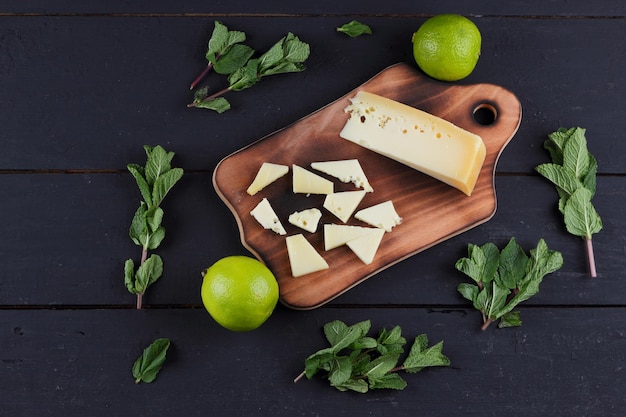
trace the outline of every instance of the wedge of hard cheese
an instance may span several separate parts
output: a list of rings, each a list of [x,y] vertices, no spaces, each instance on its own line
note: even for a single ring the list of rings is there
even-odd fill
[[[351,100],[351,104],[344,110],[351,115],[346,124],[340,133],[341,137],[373,151],[391,158],[437,179],[458,189],[469,196],[474,188],[486,155],[486,148],[480,137],[436,116],[398,102],[360,90]]]

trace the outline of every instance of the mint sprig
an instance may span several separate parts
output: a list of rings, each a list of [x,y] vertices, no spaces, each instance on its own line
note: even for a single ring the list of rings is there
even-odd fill
[[[398,325],[389,330],[383,328],[375,339],[367,335],[371,326],[370,320],[359,322],[350,326],[339,320],[335,320],[324,325],[323,330],[330,347],[319,350],[306,358],[304,370],[294,381],[295,383],[304,377],[310,379],[319,372],[324,372],[331,386],[341,391],[353,391],[364,393],[372,389],[390,389],[403,390],[408,384],[397,372],[417,373],[427,367],[448,366],[451,361],[442,353],[443,341],[429,347],[427,335],[423,334],[416,337],[409,352],[403,362],[399,362],[407,340],[401,335],[401,329]]]
[[[132,368],[132,374],[135,379],[135,383],[141,383],[139,382],[149,383],[153,382],[161,369],[165,361],[167,352],[170,346],[170,340],[165,338],[159,338],[143,350],[142,354],[135,362]]]
[[[137,310],[142,308],[142,298],[148,287],[158,280],[161,276],[163,271],[163,261],[159,255],[153,254],[148,258],[148,252],[157,248],[165,238],[165,229],[162,225],[164,211],[159,207],[165,197],[173,187],[183,176],[183,170],[179,168],[171,168],[171,162],[175,154],[167,151],[161,146],[154,147],[146,145],[144,149],[147,155],[146,167],[136,164],[128,164],[127,168],[135,179],[143,200],[134,215],[129,231],[129,236],[135,244],[142,247],[140,266],[135,271],[135,263],[131,258],[126,261],[124,267],[124,281],[129,292],[137,295]]]
[[[372,29],[367,25],[355,20],[351,21],[351,22],[344,24],[336,29],[338,32],[343,33],[351,37],[357,37],[365,34],[370,35],[372,34]]]
[[[226,60],[229,66],[223,65],[224,69],[222,73],[227,75],[228,87],[214,93],[210,94],[207,86],[198,90],[194,95],[193,102],[188,107],[204,108],[221,113],[230,109],[230,103],[222,96],[230,91],[241,91],[256,85],[262,78],[272,75],[287,73],[300,72],[305,69],[304,63],[310,55],[310,46],[290,32],[282,38],[269,49],[259,57],[252,58],[253,53],[242,53],[234,45],[227,55],[228,59],[222,57],[219,62]],[[218,45],[224,43],[215,41]],[[212,39],[217,35],[213,34]],[[213,44],[210,40],[209,45]]]
[[[513,310],[521,303],[539,292],[539,286],[545,276],[560,269],[563,264],[563,259],[560,252],[550,250],[542,238],[536,248],[530,250],[529,257],[512,237],[507,245],[500,251],[495,244],[489,243],[479,246],[472,244],[468,244],[468,257],[461,258],[456,263],[455,267],[473,280],[475,284],[465,283],[460,283],[457,289],[462,296],[473,303],[474,308],[482,313],[483,320],[482,331],[495,321],[500,320],[499,328],[518,326],[522,324],[519,312]]]
[[[558,209],[563,214],[566,230],[573,235],[581,237],[586,241],[587,257],[591,277],[597,277],[592,241],[592,235],[599,232],[603,226],[602,221],[591,201],[596,191],[596,175],[598,167],[597,159],[587,150],[587,143],[585,135],[585,129],[578,127],[567,129],[562,128],[550,134],[544,143],[544,147],[550,154],[553,163],[542,164],[536,167],[537,172],[552,182],[556,187],[559,198]]]

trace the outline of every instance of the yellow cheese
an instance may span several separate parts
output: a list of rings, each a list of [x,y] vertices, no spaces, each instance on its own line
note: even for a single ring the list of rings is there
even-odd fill
[[[250,213],[265,229],[271,230],[278,234],[283,235],[287,234],[281,223],[278,217],[267,199],[268,198],[263,198],[257,205]]]
[[[326,251],[336,248],[345,244],[349,241],[354,240],[378,230],[383,230],[375,228],[348,225],[324,224],[324,242]]]
[[[309,232],[314,233],[316,232],[319,221],[322,215],[321,211],[316,208],[311,208],[299,212],[297,211],[291,214],[288,219],[289,223],[301,228]]]
[[[295,164],[292,166],[293,176],[293,193],[314,194],[331,194],[334,190],[334,186],[332,182]]]
[[[369,183],[361,166],[357,159],[351,159],[349,160],[343,160],[320,162],[315,162],[311,164],[312,168],[337,178],[344,183],[352,182],[357,188],[362,188],[368,192],[373,192],[373,189]]]
[[[385,233],[385,229],[374,229],[373,232],[361,237],[346,242],[346,244],[357,256],[361,261],[367,265],[371,264],[374,258],[383,237]]]
[[[288,166],[276,164],[266,162],[262,164],[253,181],[247,189],[247,193],[250,195],[254,195],[265,187],[278,179],[288,173],[289,168]]]
[[[323,258],[307,240],[301,233],[296,235],[289,236],[285,239],[286,242],[291,269],[293,277],[297,277],[330,268],[329,266]]]
[[[326,196],[323,206],[325,208],[333,214],[343,222],[346,223],[361,201],[364,198],[366,191],[349,191],[333,193]]]
[[[485,145],[480,137],[436,116],[395,101],[360,90],[351,100],[351,104],[344,110],[351,115],[340,133],[341,137],[373,151],[391,158],[437,179],[458,189],[467,195],[471,195],[482,167],[486,153]]]
[[[402,219],[397,213],[391,200],[389,200],[361,210],[355,214],[355,218],[375,227],[381,228],[388,232],[391,232],[392,228],[400,224]]]

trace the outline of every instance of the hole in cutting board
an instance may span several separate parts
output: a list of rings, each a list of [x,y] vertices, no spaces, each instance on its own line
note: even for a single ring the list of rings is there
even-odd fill
[[[473,113],[473,117],[475,121],[479,124],[484,126],[488,126],[493,124],[497,118],[497,112],[496,108],[492,105],[487,103],[481,103],[474,109]]]

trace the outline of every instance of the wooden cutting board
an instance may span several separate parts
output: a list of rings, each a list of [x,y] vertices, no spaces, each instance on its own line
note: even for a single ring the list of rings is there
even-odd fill
[[[494,182],[496,163],[502,151],[518,129],[521,119],[521,105],[515,95],[501,87],[489,84],[459,85],[438,82],[425,76],[409,65],[400,63],[388,68],[344,96],[293,124],[263,138],[223,159],[214,170],[213,183],[218,194],[235,216],[243,245],[272,270],[279,282],[281,303],[295,309],[311,309],[322,305],[382,270],[396,263],[489,220],[495,213],[497,204]],[[340,138],[338,134],[349,117],[344,111],[352,96],[360,89],[393,99],[434,114],[482,137],[486,145],[487,155],[472,196],[468,197],[458,190],[399,163]],[[322,207],[325,196],[292,194],[291,172],[254,196],[247,195],[246,190],[264,161],[291,166],[296,164],[315,172],[309,167],[312,162],[357,158],[374,190],[363,199],[358,209],[391,199],[404,222],[385,235],[372,264],[366,266],[345,246],[324,252],[323,223],[342,223]],[[302,233],[330,265],[330,269],[296,278],[292,276],[284,237],[262,228],[249,213],[264,196],[271,203],[289,235]],[[323,213],[317,233],[309,233],[288,223],[287,218],[292,212],[318,207]],[[334,182],[336,191],[355,190],[354,186],[326,176]],[[477,110],[494,119],[492,123],[480,124],[474,114]],[[347,224],[365,225],[352,218]]]

